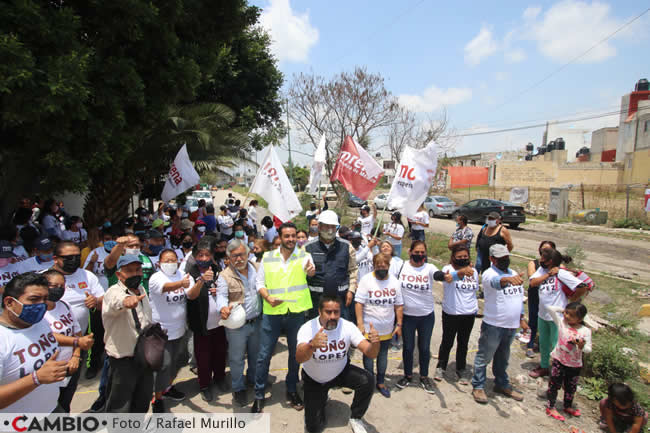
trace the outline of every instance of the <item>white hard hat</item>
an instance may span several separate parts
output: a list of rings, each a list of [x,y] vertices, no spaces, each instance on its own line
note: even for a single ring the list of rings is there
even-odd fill
[[[224,326],[230,329],[237,329],[243,326],[246,320],[246,314],[245,310],[241,304],[236,304],[231,310],[230,314],[226,320],[222,319],[218,322],[220,326]]]
[[[334,211],[330,210],[325,210],[319,215],[318,220],[319,223],[338,226],[339,224],[338,217],[336,213]]]

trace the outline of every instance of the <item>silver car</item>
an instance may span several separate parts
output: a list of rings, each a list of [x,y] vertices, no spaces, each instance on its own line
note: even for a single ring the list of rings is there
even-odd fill
[[[457,208],[456,203],[444,196],[429,196],[424,200],[424,205],[427,210],[430,217],[442,216],[446,216],[451,219],[453,213]]]
[[[376,205],[378,209],[382,209],[386,208],[388,200],[388,194],[384,193],[383,193],[376,196],[373,201],[375,205]],[[389,211],[394,209],[386,209],[389,210]]]

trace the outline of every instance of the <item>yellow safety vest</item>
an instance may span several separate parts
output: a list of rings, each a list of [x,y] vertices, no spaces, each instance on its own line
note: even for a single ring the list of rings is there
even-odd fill
[[[284,302],[273,308],[265,299],[263,302],[263,313],[270,315],[282,315],[288,312],[296,313],[306,311],[312,308],[311,297],[307,283],[306,274],[303,268],[302,264],[306,254],[303,249],[296,249],[289,258],[286,265],[286,271],[283,265],[284,260],[280,253],[280,249],[270,251],[265,254],[262,262],[266,286],[269,295],[278,299],[296,301],[294,302]]]

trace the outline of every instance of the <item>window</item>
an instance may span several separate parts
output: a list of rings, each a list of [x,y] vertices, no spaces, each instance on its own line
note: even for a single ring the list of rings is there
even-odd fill
[[[383,163],[383,168],[386,169],[395,169],[395,161],[393,160],[384,160]]]
[[[476,160],[471,160],[471,166],[476,166]]]
[[[465,207],[469,207],[472,208],[477,207],[479,203],[482,200],[474,200],[465,204]]]
[[[463,167],[461,166],[463,166],[463,162],[461,159],[459,162],[459,166]]]

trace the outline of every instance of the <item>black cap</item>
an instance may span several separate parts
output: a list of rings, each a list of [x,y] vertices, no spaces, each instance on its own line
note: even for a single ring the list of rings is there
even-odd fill
[[[346,238],[349,233],[351,232],[350,228],[344,225],[343,225],[339,227],[338,233],[341,238]]]
[[[145,238],[148,239],[159,239],[164,238],[163,234],[160,231],[156,230],[148,230],[145,235]]]

